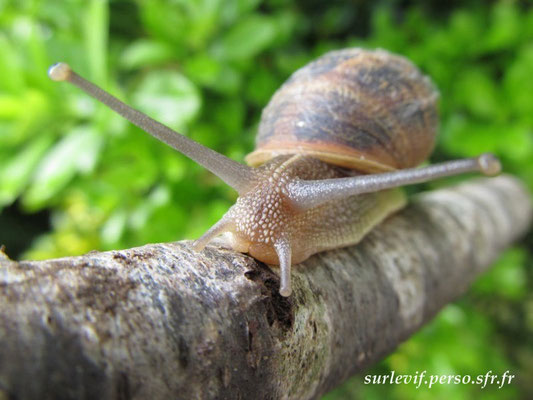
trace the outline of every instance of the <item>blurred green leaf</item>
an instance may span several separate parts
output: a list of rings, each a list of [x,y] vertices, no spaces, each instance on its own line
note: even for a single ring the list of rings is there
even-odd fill
[[[515,44],[516,41],[520,38],[521,22],[519,16],[519,11],[515,2],[501,1],[496,3],[492,11],[490,27],[484,38],[484,46],[487,50],[492,51],[507,48]]]
[[[111,215],[103,225],[101,229],[102,244],[107,248],[112,248],[121,238],[126,228],[127,218],[127,214],[126,210],[122,209],[118,209]]]
[[[106,66],[107,60],[108,18],[108,4],[107,0],[89,0],[88,5],[87,12],[83,20],[84,36],[87,53],[87,57],[86,61],[89,65],[90,77],[97,82],[104,83],[107,81],[107,70]]]
[[[532,127],[526,124],[516,124],[510,123],[506,126],[502,126],[500,134],[498,137],[500,142],[498,148],[498,152],[510,159],[520,162],[527,163],[531,161],[533,154],[533,131]]]
[[[51,145],[52,139],[50,135],[42,135],[28,145],[5,164],[0,166],[0,207],[11,203],[20,195],[22,190],[26,186],[31,175],[34,171],[35,167],[45,152]]]
[[[226,95],[232,95],[237,94],[242,84],[243,77],[241,72],[235,68],[227,64],[222,64],[219,72],[217,77],[215,81],[211,83],[210,88],[216,91]]]
[[[23,199],[26,206],[32,209],[40,208],[63,188],[79,172],[88,173],[95,165],[102,142],[101,136],[96,132],[87,126],[79,126],[71,131],[69,135],[65,137],[54,146],[49,151],[39,164],[30,186]]]
[[[491,124],[475,122],[460,114],[456,114],[450,116],[442,127],[441,141],[444,147],[452,153],[462,156],[475,156],[481,151],[497,153],[499,138],[502,133],[502,128]]]
[[[255,72],[246,86],[247,95],[251,102],[263,108],[268,102],[273,93],[277,90],[279,78],[273,74],[269,69],[258,65]]]
[[[498,88],[495,86],[494,81],[484,70],[471,68],[458,75],[457,80],[454,84],[454,91],[456,106],[462,106],[475,117],[490,119],[494,120],[500,118],[505,108],[498,102]]]
[[[171,47],[164,43],[145,39],[141,39],[132,43],[127,46],[121,56],[121,65],[127,69],[132,69],[155,65],[172,60],[173,58],[173,52]]]
[[[213,119],[217,127],[220,127],[220,130],[226,132],[223,138],[237,138],[241,137],[245,118],[245,110],[241,100],[236,99],[225,101],[217,102],[218,104],[214,106],[212,111],[213,115]]]
[[[221,67],[219,62],[205,54],[194,55],[184,61],[184,67],[186,75],[199,84],[209,87],[216,87],[221,74]]]
[[[261,0],[238,0],[234,1],[226,1],[223,6],[220,10],[220,14],[221,23],[226,24],[234,23],[239,18],[253,10],[261,3]]]
[[[251,15],[242,19],[223,36],[216,44],[213,49],[213,53],[219,58],[225,60],[244,60],[254,56],[268,47],[274,40],[276,36],[276,25],[273,19],[269,17],[261,15]]]
[[[533,42],[518,50],[516,56],[509,66],[505,73],[503,80],[505,92],[503,94],[507,103],[509,106],[509,110],[523,118],[532,128],[533,124],[533,80],[531,77],[531,71],[533,71]]]
[[[4,119],[11,122],[11,129],[5,132],[0,135],[0,143],[4,145],[19,145],[27,141],[29,137],[36,134],[40,134],[42,130],[42,125],[47,123],[50,118],[49,114],[50,110],[49,104],[44,94],[40,91],[30,88],[15,96],[2,96],[0,93],[0,120]]]
[[[470,57],[479,53],[480,49],[479,39],[484,33],[484,16],[477,13],[468,12],[468,10],[460,9],[453,13],[450,19],[449,28],[447,34],[450,52],[449,56],[456,58]]]
[[[527,292],[527,282],[525,265],[527,256],[526,252],[522,249],[515,248],[506,251],[493,268],[486,274],[481,277],[473,286],[473,290],[478,293],[493,296],[501,296],[513,300],[522,300]]]
[[[24,87],[25,80],[23,76],[20,55],[16,50],[16,49],[7,39],[4,33],[0,30],[0,54],[3,54],[0,58],[0,76],[5,77],[10,77],[7,79],[0,79],[0,89],[8,90],[12,92],[16,92],[22,90]]]

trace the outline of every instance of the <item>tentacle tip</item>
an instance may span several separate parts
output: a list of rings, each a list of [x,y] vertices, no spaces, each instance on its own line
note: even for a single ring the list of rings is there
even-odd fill
[[[500,173],[502,168],[501,167],[501,163],[499,159],[494,155],[490,153],[483,153],[478,158],[478,164],[482,173],[488,176],[494,176]]]
[[[292,291],[291,287],[290,286],[288,287],[281,287],[279,291],[279,294],[284,297],[289,297],[291,295]]]
[[[203,251],[207,244],[199,240],[194,240],[191,246],[194,251],[199,252]]]
[[[49,78],[55,81],[64,81],[69,79],[71,75],[72,71],[72,70],[68,64],[61,62],[54,64],[48,69],[48,74]]]

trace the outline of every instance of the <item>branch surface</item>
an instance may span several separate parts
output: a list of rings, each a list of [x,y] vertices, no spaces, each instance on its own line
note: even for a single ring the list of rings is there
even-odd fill
[[[293,269],[293,295],[288,299],[278,296],[279,279],[271,269],[248,256],[209,245],[203,253],[195,253],[187,242],[146,245],[142,247],[52,260],[15,262],[0,254],[0,398],[33,399],[211,399],[239,399],[316,398],[355,373],[379,360],[434,316],[442,307],[465,291],[471,282],[514,240],[526,231],[532,216],[531,198],[520,182],[508,175],[496,178],[473,180],[463,185],[419,195],[406,209],[386,220],[356,246],[318,254]]]

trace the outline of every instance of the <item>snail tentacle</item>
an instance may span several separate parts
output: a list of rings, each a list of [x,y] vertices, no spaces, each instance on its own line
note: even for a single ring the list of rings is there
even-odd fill
[[[280,288],[279,292],[282,296],[286,297],[290,296],[292,291],[291,282],[291,261],[292,253],[290,243],[288,239],[281,239],[273,245],[278,256],[280,268]]]
[[[246,193],[252,185],[255,177],[254,170],[247,166],[239,163],[179,133],[156,121],[140,111],[134,109],[76,73],[66,63],[57,63],[50,67],[48,74],[51,79],[58,81],[67,81],[73,84],[97,100],[101,102],[125,118],[151,135],[200,164],[216,175],[240,194]]]
[[[450,161],[419,168],[413,168],[384,173],[341,178],[318,180],[300,180],[289,183],[289,196],[293,203],[301,210],[312,208],[333,200],[345,198],[350,196],[373,192],[411,184],[421,183],[440,178],[471,172],[479,172],[489,176],[497,175],[501,169],[499,160],[493,155],[489,153],[485,153],[477,157]]]

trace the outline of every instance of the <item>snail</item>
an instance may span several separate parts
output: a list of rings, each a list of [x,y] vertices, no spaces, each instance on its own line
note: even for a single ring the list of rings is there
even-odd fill
[[[432,153],[438,124],[437,107],[438,93],[432,82],[417,67],[404,57],[381,50],[353,48],[329,52],[295,72],[277,91],[263,111],[256,140],[256,149],[246,157],[248,166],[232,160],[176,132],[127,105],[78,75],[65,63],[54,64],[49,70],[50,78],[57,81],[67,81],[77,86],[133,123],[209,170],[238,192],[239,196],[234,204],[221,219],[192,245],[199,252],[213,239],[223,233],[230,233],[232,248],[236,251],[248,253],[257,260],[280,267],[280,295],[291,295],[291,265],[301,262],[318,252],[355,244],[385,218],[406,204],[406,198],[399,186],[423,182],[466,172],[479,172],[491,176],[500,172],[499,160],[489,152],[475,157],[415,168]]]

